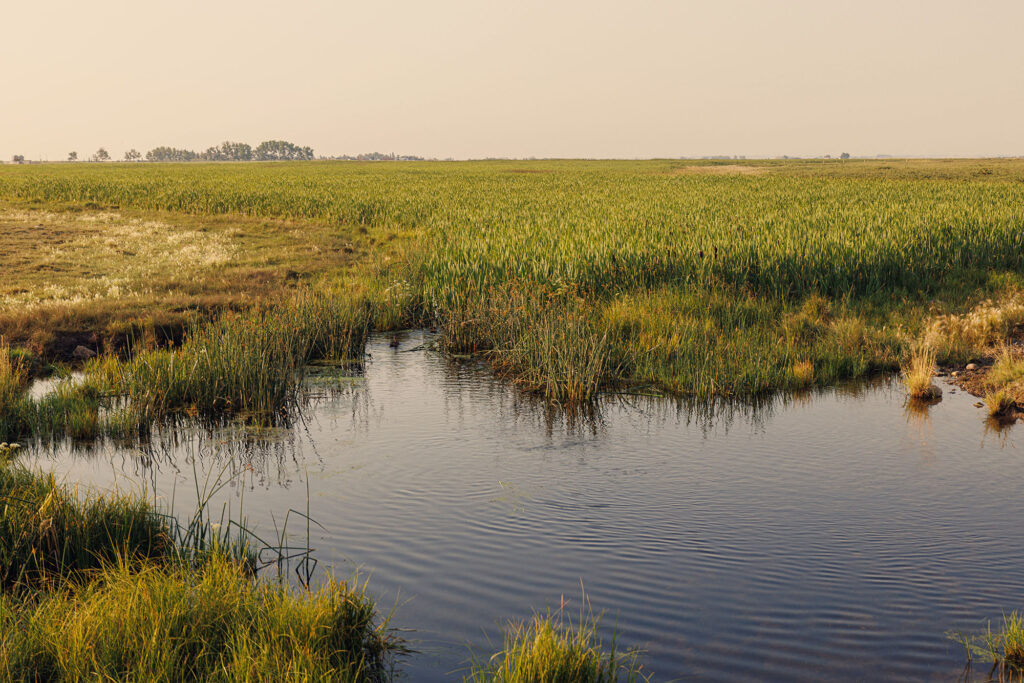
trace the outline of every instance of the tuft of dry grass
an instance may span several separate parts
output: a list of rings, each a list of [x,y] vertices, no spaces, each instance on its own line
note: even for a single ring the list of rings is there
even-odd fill
[[[931,345],[924,343],[918,343],[912,347],[909,358],[902,371],[903,379],[909,396],[914,399],[923,400],[931,400],[941,396],[941,391],[932,381],[936,365],[936,351]]]
[[[988,412],[991,417],[999,417],[1005,415],[1016,404],[1005,388],[989,392],[985,395],[984,399]]]
[[[938,358],[947,361],[965,361],[971,358],[987,354],[1004,342],[1018,326],[1024,324],[1024,292],[1012,291],[997,302],[985,300],[966,313],[959,315],[946,315],[935,318],[927,327],[923,336],[923,343],[935,349]]]
[[[792,370],[793,374],[793,380],[798,387],[808,387],[814,383],[814,363],[807,361],[800,361],[793,364]]]
[[[1008,346],[1004,346],[999,353],[995,363],[984,376],[985,400],[990,416],[995,417],[1004,416],[1017,406],[1024,403],[1024,358],[1011,350]]]

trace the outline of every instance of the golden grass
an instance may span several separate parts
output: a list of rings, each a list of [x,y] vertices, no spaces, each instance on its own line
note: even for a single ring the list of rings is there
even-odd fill
[[[353,227],[342,229],[319,221],[237,216],[193,216],[177,213],[121,210],[38,208],[0,204],[0,319],[0,332],[13,343],[50,358],[64,359],[76,345],[117,350],[130,340],[178,338],[190,314],[211,315],[226,309],[244,308],[330,274],[335,275],[364,259],[375,239]]]
[[[934,399],[941,395],[941,391],[932,381],[936,365],[936,350],[928,344],[917,344],[911,350],[910,355],[902,370],[903,380],[909,396],[914,399],[925,400]]]
[[[793,364],[792,368],[794,383],[798,386],[806,387],[814,384],[814,363],[807,361],[800,361]]]
[[[963,314],[950,314],[936,317],[927,326],[922,337],[924,343],[936,350],[937,357],[945,361],[964,361],[990,353],[1010,336],[1018,326],[1024,324],[1024,292],[1017,290],[1009,290],[997,301],[985,300]]]
[[[672,173],[686,175],[690,174],[705,175],[762,175],[771,171],[768,167],[736,164],[724,164],[722,165],[700,165],[684,166],[679,168],[673,169]]]
[[[183,680],[222,681],[339,681],[345,683],[377,683],[388,680],[394,640],[377,615],[373,601],[361,587],[330,579],[315,591],[292,591],[282,584],[256,580],[236,562],[215,553],[199,568],[116,563],[104,566],[90,583],[45,592],[28,601],[0,594],[0,677],[16,681],[67,681],[118,680],[175,682]]]
[[[639,662],[639,653],[635,651],[622,652],[617,650],[614,642],[606,648],[598,636],[600,618],[587,611],[582,612],[577,623],[564,615],[564,605],[555,613],[538,614],[526,622],[512,622],[507,627],[502,650],[496,653],[485,663],[476,663],[472,668],[470,675],[464,678],[464,683],[614,683],[621,680],[630,683],[649,680]]]
[[[287,582],[256,579],[253,569],[258,553],[247,537],[213,525],[202,511],[190,520],[178,520],[159,511],[144,500],[116,493],[81,497],[57,483],[53,477],[0,460],[0,642],[0,681],[67,681],[108,680],[161,681],[200,680],[236,681],[325,680],[376,683],[389,679],[392,653],[400,647],[363,585],[326,578],[317,590],[290,590]]]
[[[984,375],[985,400],[990,416],[995,417],[1003,416],[1009,413],[1013,408],[1024,405],[1024,357],[1019,352],[1015,352],[1008,346],[1003,346],[999,352],[994,364]]]
[[[1015,402],[1006,389],[999,389],[986,393],[984,400],[990,417],[999,417],[1005,415],[1010,408],[1014,406]]]

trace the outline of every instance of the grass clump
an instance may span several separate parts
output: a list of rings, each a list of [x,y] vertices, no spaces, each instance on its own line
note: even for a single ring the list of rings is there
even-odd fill
[[[28,374],[16,357],[0,347],[0,439],[34,438],[44,441],[60,439],[91,440],[103,435],[119,438],[141,438],[148,434],[155,423],[180,416],[210,420],[238,417],[269,424],[288,418],[297,407],[305,366],[314,360],[347,363],[361,361],[373,313],[367,297],[351,297],[335,291],[306,291],[279,304],[258,306],[244,312],[228,312],[210,321],[193,321],[180,348],[143,348],[141,344],[126,360],[109,354],[86,362],[83,379],[66,378],[37,400],[26,396]]]
[[[941,396],[941,391],[932,381],[936,365],[936,352],[934,348],[927,344],[918,343],[911,350],[909,358],[902,371],[904,383],[910,398],[918,400],[934,400]]]
[[[808,361],[798,361],[792,365],[793,380],[796,385],[805,387],[810,386],[814,383],[814,364]]]
[[[1015,405],[1015,401],[1010,395],[1005,388],[986,393],[984,400],[990,417],[999,417],[1003,416]]]
[[[240,415],[261,421],[273,421],[287,414],[296,404],[305,365],[314,360],[350,361],[361,356],[369,330],[370,309],[367,302],[311,291],[282,305],[258,307],[242,313],[227,313],[210,322],[193,325],[180,348],[142,351],[123,361],[108,356],[87,366],[86,375],[91,381],[122,400],[121,412],[109,417],[107,424],[116,433],[134,433],[144,429],[147,422],[178,414],[207,418]]]
[[[976,655],[993,663],[993,674],[999,672],[1001,681],[1003,676],[1010,675],[1016,677],[1024,673],[1024,616],[1016,611],[1007,616],[1004,616],[1000,628],[994,631],[990,623],[985,633],[975,636],[958,633],[950,635],[964,646],[969,666]]]
[[[0,591],[61,581],[101,567],[119,557],[133,561],[165,559],[171,552],[171,534],[166,519],[143,501],[117,495],[79,497],[58,484],[53,476],[35,473],[14,462],[7,462],[18,450],[4,443],[6,455],[0,452]]]
[[[68,585],[23,599],[0,595],[0,670],[8,681],[150,680],[261,681],[306,680],[385,681],[394,644],[385,624],[378,623],[374,604],[363,588],[328,579],[320,589],[297,594],[281,584],[256,581],[234,561],[214,554],[198,569],[177,565],[134,568],[124,563],[107,564],[84,586]]]
[[[1013,409],[1024,404],[1024,357],[1010,350],[1009,346],[1004,346],[999,353],[994,364],[984,375],[985,402],[991,417],[1002,417],[1008,415]]]
[[[606,650],[598,636],[600,619],[591,613],[582,613],[577,623],[564,617],[564,607],[554,614],[550,610],[543,615],[537,614],[529,621],[511,623],[506,630],[502,650],[494,654],[487,663],[475,663],[465,681],[473,683],[602,683],[646,681],[650,678],[643,673],[636,651],[617,652],[614,641]]]

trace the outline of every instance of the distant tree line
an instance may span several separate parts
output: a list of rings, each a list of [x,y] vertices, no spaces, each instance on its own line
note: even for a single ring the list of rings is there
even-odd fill
[[[268,140],[261,143],[254,148],[246,143],[226,141],[217,146],[211,147],[202,152],[160,145],[144,154],[133,148],[125,152],[122,160],[130,162],[142,161],[157,162],[226,161],[262,161],[313,160],[315,156],[312,147],[300,146],[284,140]],[[341,160],[366,161],[423,161],[428,160],[422,156],[389,154],[373,152],[354,156],[346,155],[322,158]],[[87,159],[93,162],[103,162],[111,160],[111,154],[103,147],[101,147]],[[79,162],[78,151],[70,151],[67,157],[68,162]],[[23,163],[26,158],[22,155],[14,155],[13,159],[14,163]]]
[[[227,141],[199,153],[189,150],[163,146],[148,151],[145,156],[146,161],[165,162],[212,161],[251,161],[310,160],[314,159],[314,150],[309,146],[302,147],[286,141],[278,140],[271,140],[260,143],[255,149],[245,143]]]
[[[354,156],[346,155],[331,157],[331,159],[342,160],[375,161],[422,161],[426,160],[424,157],[409,155],[386,154],[378,152],[373,152]]]
[[[267,161],[290,160],[311,160],[315,158],[313,148],[300,146],[279,139],[261,142],[255,149],[246,143],[228,141],[199,153],[186,149],[182,149],[166,146],[160,146],[150,150],[144,155],[133,148],[124,153],[124,161],[139,161],[143,160],[155,162],[226,161]],[[109,161],[111,157],[105,148],[101,147],[88,160],[95,162]],[[72,162],[79,161],[79,156],[75,150],[68,154],[67,161]],[[14,159],[17,163],[25,158],[17,154]]]

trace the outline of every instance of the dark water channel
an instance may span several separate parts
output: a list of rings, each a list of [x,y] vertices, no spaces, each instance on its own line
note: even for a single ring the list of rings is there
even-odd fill
[[[666,400],[627,398],[606,401],[598,415],[572,420],[551,413],[480,371],[417,348],[425,339],[411,333],[397,351],[376,338],[363,378],[316,381],[316,398],[300,425],[239,444],[228,434],[174,434],[146,453],[103,445],[89,452],[64,447],[26,457],[70,483],[143,490],[183,513],[195,504],[195,476],[233,478],[216,499],[237,507],[243,494],[248,523],[270,534],[289,508],[306,510],[324,526],[310,532],[321,566],[346,577],[359,569],[384,608],[398,604],[394,624],[405,628],[416,653],[401,664],[409,681],[459,680],[473,648],[484,658],[500,639],[500,624],[567,599],[578,609],[581,587],[623,645],[640,646],[655,680],[952,680],[962,675],[963,650],[945,634],[954,629],[977,630],[1024,602],[1024,517],[1020,505],[1024,472],[1019,430],[993,431],[968,395],[949,393],[925,415],[906,411],[900,388],[888,382],[771,401],[767,406],[701,411]],[[292,528],[306,542],[299,519]]]

